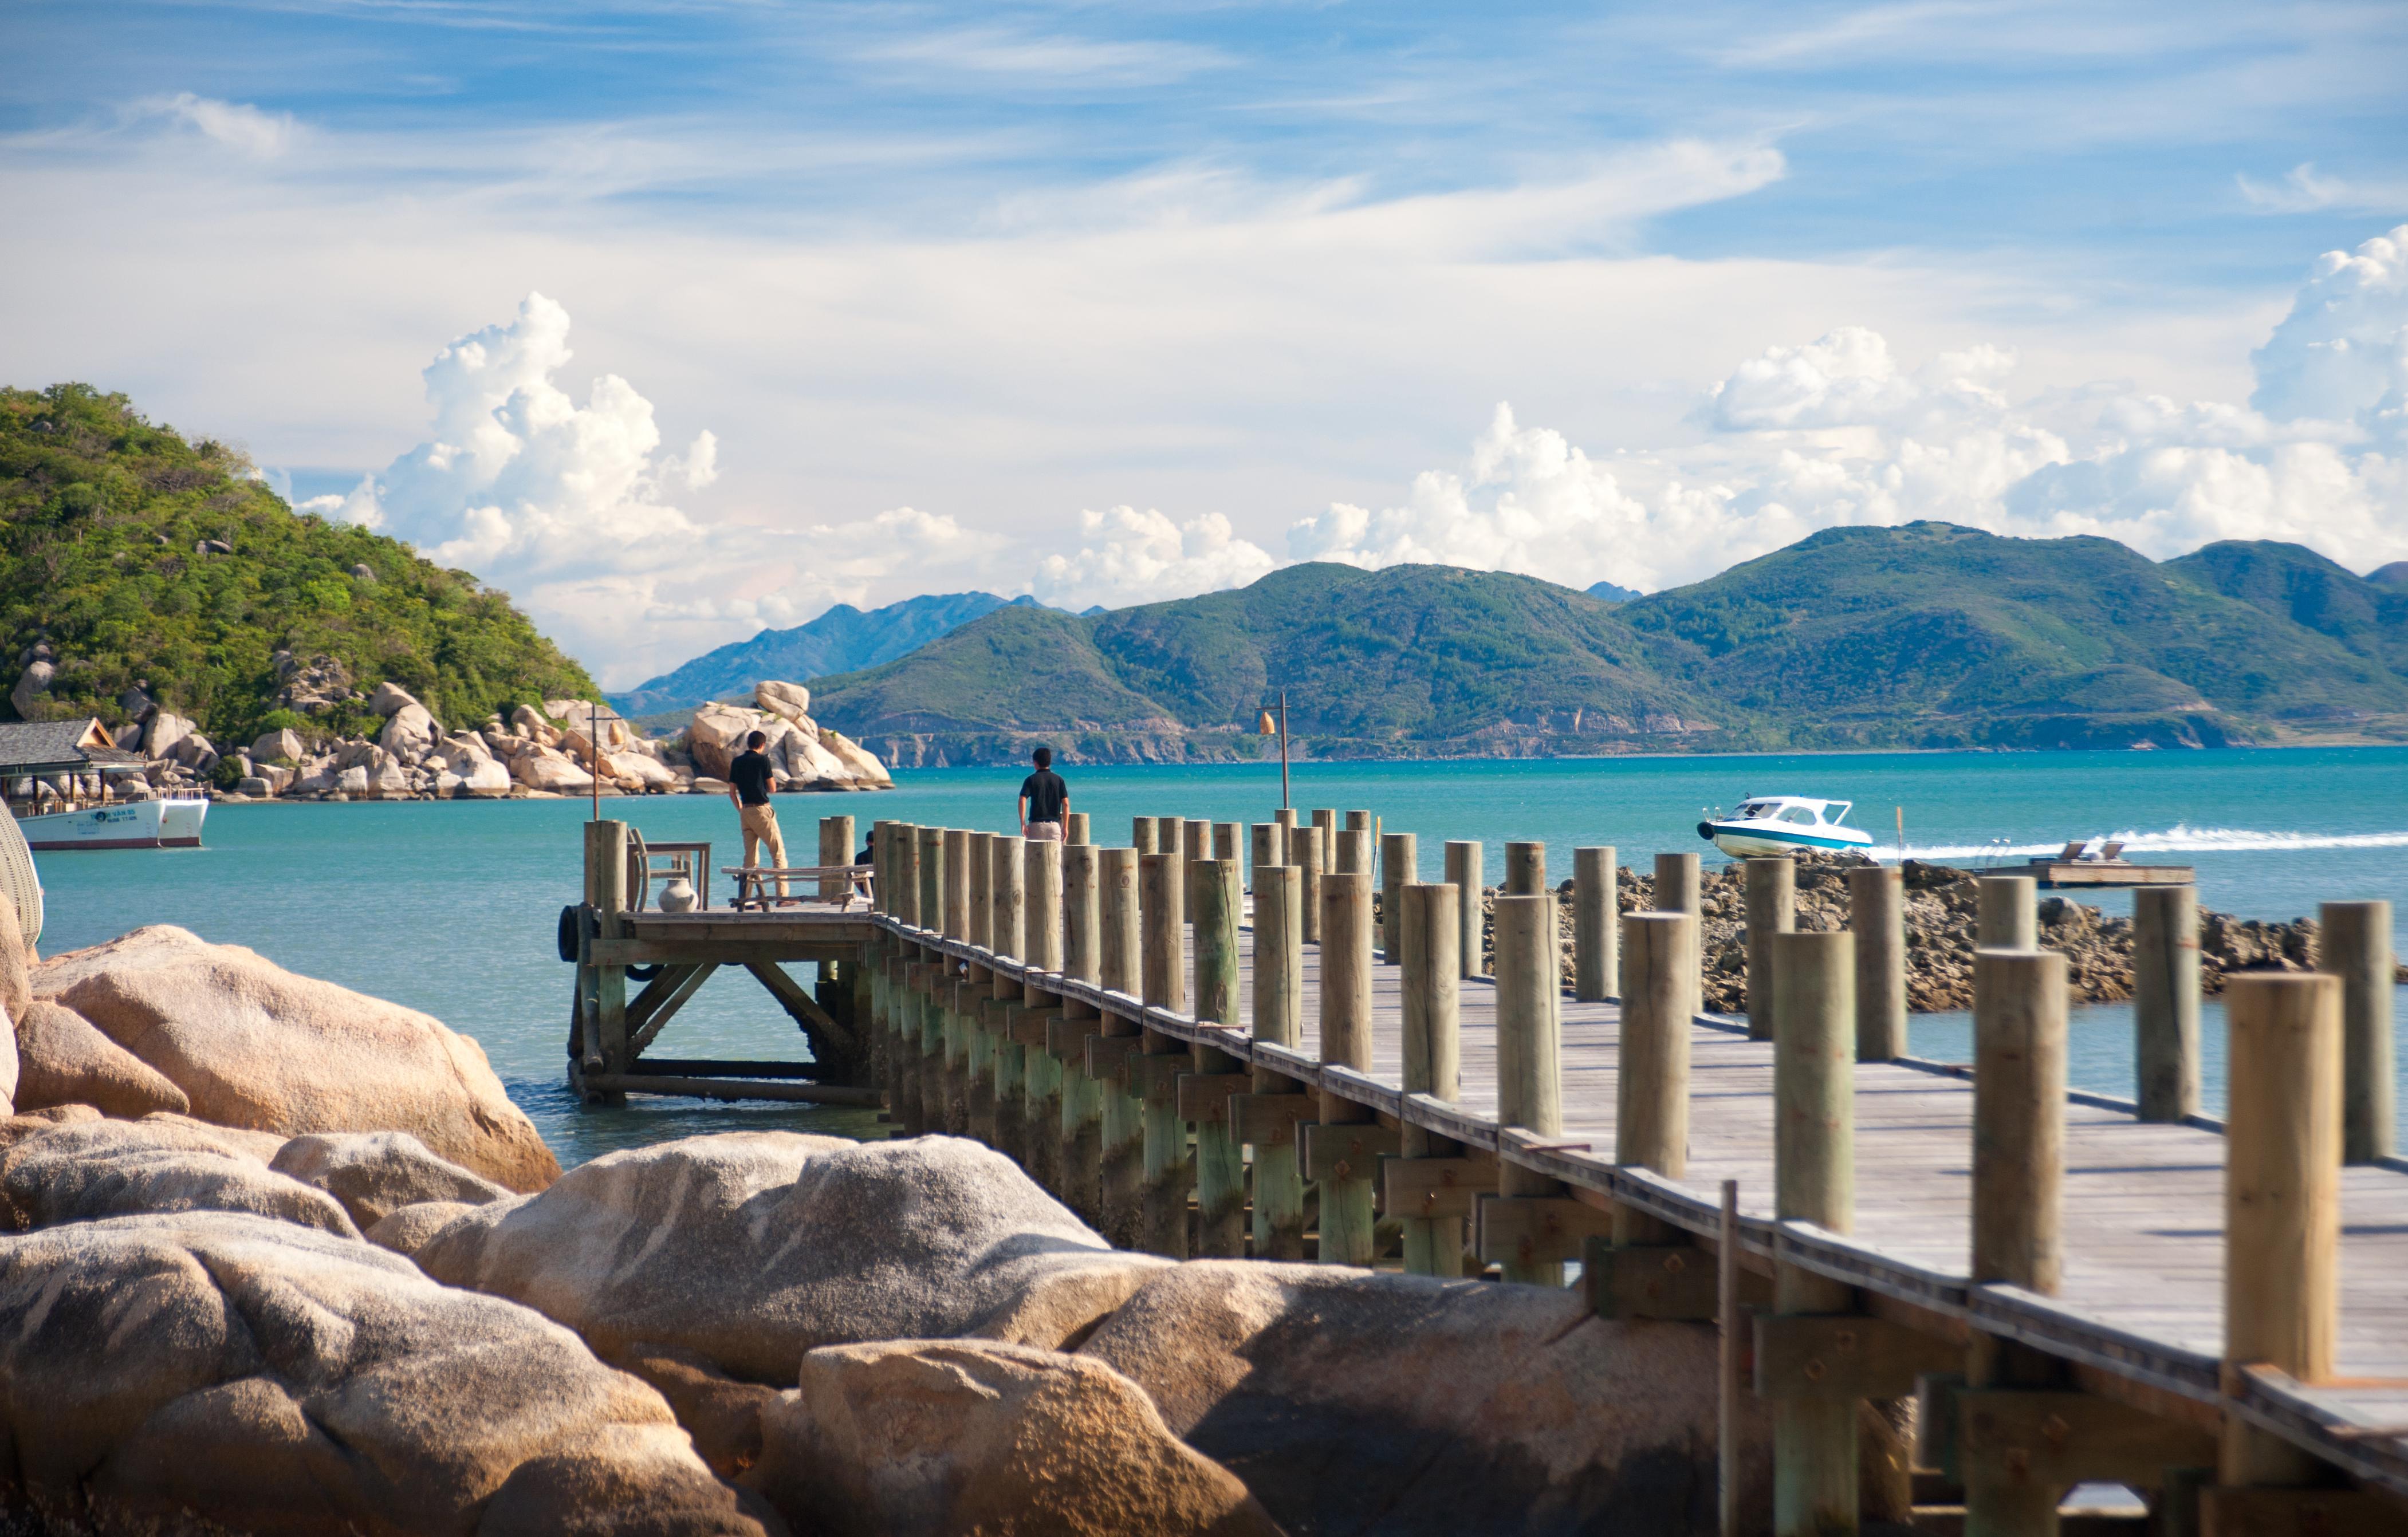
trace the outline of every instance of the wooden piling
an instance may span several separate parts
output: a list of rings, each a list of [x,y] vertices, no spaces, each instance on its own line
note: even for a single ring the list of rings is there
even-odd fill
[[[1624,978],[1616,1120],[1616,1162],[1648,1168],[1671,1178],[1684,1177],[1688,1137],[1690,1040],[1700,984],[1694,960],[1698,919],[1684,912],[1625,914],[1620,922]],[[1615,1243],[1620,1245],[1665,1244],[1675,1237],[1660,1220],[1618,1204],[1613,1215]]]
[[[1156,818],[1156,853],[1185,856],[1183,818],[1173,816]]]
[[[1212,859],[1234,865],[1242,858],[1240,840],[1242,830],[1241,824],[1235,822],[1214,822],[1212,826]],[[1242,873],[1240,869],[1240,890],[1243,889]]]
[[[1375,852],[1370,831],[1347,827],[1337,833],[1336,857],[1334,867],[1337,873],[1364,875],[1368,879],[1376,879],[1373,861]]]
[[[1791,932],[1795,926],[1795,869],[1790,858],[1748,858],[1743,866],[1745,919],[1746,976],[1745,998],[1750,1039],[1771,1040],[1775,1022],[1775,954],[1771,939],[1775,933]]]
[[[1870,866],[1849,870],[1850,932],[1855,934],[1856,1051],[1859,1061],[1888,1061],[1908,1054],[1908,1006],[1902,871],[1894,866]]]
[[[911,928],[921,927],[919,858],[921,830],[916,824],[895,822],[889,824],[893,833],[888,883],[891,914],[901,923]]]
[[[1143,1178],[1142,1182],[1143,1248],[1175,1259],[1191,1256],[1188,1208],[1194,1174],[1184,1123],[1178,1115],[1174,1076],[1148,1066],[1142,1080],[1130,1085],[1141,1097]],[[1143,1003],[1182,1014],[1186,1012],[1186,966],[1183,899],[1186,862],[1179,853],[1156,853],[1140,859]],[[1145,1058],[1190,1058],[1186,1042],[1148,1030],[1141,1036]]]
[[[1104,1233],[1120,1248],[1140,1248],[1143,1235],[1143,1110],[1123,1074],[1101,1083],[1099,1203],[1105,1218]],[[1099,849],[1100,986],[1111,991],[1136,997],[1141,991],[1141,908],[1139,885],[1140,855],[1135,848]],[[1133,1021],[1108,1013],[1103,1019],[1104,1036],[1115,1039],[1140,1037],[1142,1030]]]
[[[854,855],[855,818],[849,815],[821,817],[819,823],[819,862],[823,867],[850,866]],[[819,883],[819,896],[825,901],[842,901],[851,894],[851,878],[844,875],[823,875]]]
[[[1543,891],[1498,896],[1494,909],[1498,1124],[1552,1138],[1563,1131],[1557,1003],[1560,989],[1559,947],[1555,895]],[[1559,1182],[1508,1160],[1500,1160],[1498,1193],[1505,1198],[1559,1194]],[[1565,1284],[1562,1261],[1506,1262],[1502,1265],[1506,1280],[1557,1287]],[[1516,864],[1514,849],[1543,849],[1541,845],[1508,844],[1508,876],[1520,870],[1526,878],[1531,867],[1527,859]]]
[[[999,1011],[984,1008],[970,1022],[977,1042],[970,1060],[970,1099],[973,1136],[1026,1164],[1025,1107],[1020,1050],[999,1027]],[[989,947],[997,958],[1025,959],[1023,937],[1025,899],[1025,839],[997,834],[988,838]],[[996,974],[993,997],[1014,1002],[1023,996],[1025,985]]]
[[[994,951],[992,862],[996,834],[975,831],[968,833],[965,844],[969,889],[968,942],[974,947]]]
[[[942,932],[949,883],[945,874],[946,830],[935,827],[922,827],[917,830],[918,920],[923,931]]]
[[[1064,842],[1067,847],[1090,846],[1092,842],[1090,829],[1090,814],[1083,812],[1068,812],[1065,814],[1064,832]]]
[[[1068,1194],[1063,1152],[1065,1072],[1063,1061],[1042,1046],[1008,1036],[998,1042],[998,1086],[999,1123],[1008,1123],[1008,1109],[1015,1101],[1006,1090],[1002,1073],[1011,1071],[1019,1091],[1018,1157],[1034,1180],[1067,1202]],[[1057,994],[1050,984],[1064,971],[1067,938],[1063,900],[1063,845],[1051,840],[1021,840],[1025,896],[1022,956],[1024,966],[1021,1000],[1025,1010],[1038,1013],[1057,1005]]]
[[[1238,870],[1234,859],[1193,861],[1190,886],[1197,901],[1192,921],[1195,942],[1195,1018],[1235,1026],[1240,1022]],[[1218,1118],[1199,1116],[1195,1122],[1196,1254],[1207,1257],[1242,1258],[1246,1250],[1246,1189],[1243,1154],[1224,1097],[1217,1105]],[[1235,1076],[1244,1070],[1240,1060],[1215,1047],[1197,1044],[1191,1046],[1193,1073],[1197,1076]]]
[[[2229,1031],[2226,1194],[2225,1361],[2228,1374],[2250,1365],[2271,1366],[2305,1384],[2329,1380],[2334,1373],[2339,1309],[2340,1172],[2343,1136],[2343,978],[2326,975],[2249,973],[2229,977],[2226,998]],[[2226,1486],[2295,1485],[2317,1482],[2317,1464],[2309,1454],[2227,1412],[2219,1470]]]
[[[1460,1095],[1460,939],[1459,893],[1454,885],[1410,882],[1400,887],[1398,903],[1401,1001],[1402,1089],[1452,1103]],[[1465,1249],[1464,1219],[1458,1214],[1426,1215],[1390,1211],[1401,1222],[1404,1269],[1411,1274],[1461,1277]],[[1407,1160],[1461,1157],[1460,1144],[1406,1119],[1400,1127],[1399,1151]]]
[[[2186,886],[2141,887],[2133,891],[2133,1012],[2138,1115],[2144,1121],[2177,1122],[2200,1110],[2201,968],[2196,888]]]
[[[1616,877],[1616,850],[1612,845],[1575,848],[1574,900],[1575,994],[1577,1001],[1597,1002],[1618,996],[1621,989]]]
[[[1320,1060],[1369,1073],[1372,1065],[1372,926],[1369,874],[1354,871],[1324,875],[1319,1026]],[[1375,1168],[1349,1168],[1319,1182],[1321,1262],[1367,1266],[1373,1260],[1373,1199]],[[1321,1095],[1320,1119],[1323,1124],[1361,1124],[1374,1119],[1369,1108],[1326,1091]]]
[[[1547,890],[1545,847],[1543,842],[1508,842],[1505,847],[1506,874],[1505,895],[1534,895]]]
[[[1287,830],[1279,823],[1252,823],[1250,841],[1248,890],[1252,890],[1258,876],[1254,874],[1267,868],[1286,865],[1285,833]]]
[[[1137,853],[1141,857],[1157,851],[1157,819],[1150,816],[1132,818],[1132,845]]]
[[[1417,835],[1411,833],[1382,833],[1379,837],[1380,888],[1379,932],[1381,960],[1390,965],[1401,964],[1401,888],[1418,880]]]
[[[1444,880],[1458,889],[1457,908],[1459,923],[1458,952],[1462,977],[1476,977],[1487,975],[1484,953],[1485,915],[1483,895],[1483,845],[1477,841],[1451,840],[1445,844]]]
[[[1654,857],[1655,910],[1662,912],[1683,912],[1701,918],[1701,878],[1700,857],[1693,852],[1659,853]]]
[[[2036,903],[2037,881],[2029,875],[1990,875],[1977,878],[1976,947],[2030,951],[2039,947]]]
[[[584,847],[587,891],[597,913],[598,936],[609,941],[624,937],[628,859],[627,823],[619,820],[598,819],[585,823]],[[632,1061],[627,1025],[626,975],[624,965],[595,965],[591,981],[595,1007],[595,1029],[591,1051],[602,1074],[624,1074]],[[626,1103],[624,1090],[607,1089],[587,1094],[588,1103],[619,1107]]]
[[[1351,809],[1344,814],[1343,830],[1377,833],[1377,824],[1375,815],[1368,809]]]
[[[1300,871],[1303,939],[1316,945],[1320,940],[1321,883],[1329,851],[1326,830],[1317,824],[1295,827],[1289,834],[1290,861]]]
[[[1254,1039],[1292,1049],[1300,1044],[1302,1009],[1303,873],[1294,866],[1258,866],[1255,870],[1252,1031]],[[1254,1257],[1292,1261],[1305,1259],[1305,1196],[1295,1122],[1278,1122],[1253,1141]],[[1258,1064],[1253,1068],[1252,1094],[1268,1099],[1299,1095],[1302,1088],[1295,1079]],[[1290,831],[1309,837],[1312,828]]]
[[[1025,959],[1023,931],[1026,895],[1025,875],[1025,839],[998,834],[988,839],[989,870],[988,947],[998,958]]]
[[[967,942],[971,931],[968,848],[971,833],[963,829],[945,829],[942,833],[943,856],[939,867],[944,884],[942,893],[942,933],[949,939]]]
[[[1776,1216],[1846,1234],[1853,1220],[1853,1064],[1856,1054],[1854,935],[1844,932],[1781,932],[1772,935]],[[1781,1398],[1774,1401],[1774,1537],[1818,1537],[1856,1530],[1858,1519],[1857,1400],[1832,1398]],[[1791,1264],[1775,1263],[1774,1311],[1784,1316],[1841,1313],[1853,1309],[1852,1288]]]
[[[1088,1073],[1082,1045],[1074,1053],[1057,1057],[1049,1050],[1061,1082],[1060,1161],[1063,1200],[1093,1226],[1102,1224],[1101,1163],[1103,1086]],[[1063,973],[1071,979],[1096,985],[1101,978],[1101,917],[1098,904],[1099,849],[1079,842],[1062,848]],[[1091,1004],[1067,996],[1063,1003],[1066,1019],[1092,1020],[1097,1017]]]
[[[2394,1074],[2392,911],[2388,901],[2327,903],[2320,905],[2320,970],[2342,979],[2341,1023],[2344,1095],[2343,1159],[2350,1164],[2371,1163],[2394,1154],[2396,1124],[2396,1082]]]

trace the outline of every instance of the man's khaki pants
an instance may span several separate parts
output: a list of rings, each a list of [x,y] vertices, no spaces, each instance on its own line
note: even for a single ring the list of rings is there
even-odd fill
[[[786,864],[785,852],[781,830],[773,807],[766,804],[759,805],[746,805],[739,808],[743,840],[743,864],[747,867],[757,867],[756,849],[766,845],[769,856],[768,864],[781,870]],[[778,882],[777,897],[782,901],[787,896],[786,882],[781,878]]]

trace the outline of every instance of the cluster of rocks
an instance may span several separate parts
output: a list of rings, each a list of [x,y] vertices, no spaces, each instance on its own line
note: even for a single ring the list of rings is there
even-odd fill
[[[612,1153],[561,1176],[473,1045],[426,1017],[283,972],[250,952],[153,928],[38,965],[11,933],[0,945],[0,1529],[62,1531],[784,1534],[1218,1534],[1702,1530],[1714,1511],[1715,1336],[1701,1325],[1600,1320],[1578,1292],[1255,1261],[1169,1261],[1115,1250],[998,1153],[944,1136],[866,1145],[787,1132],[735,1132]],[[1769,1517],[1769,1425],[1751,1403],[1743,1508],[1751,1527]],[[1869,1479],[1887,1478],[1896,1445],[1868,1457]]]
[[[1910,861],[1903,865],[1909,1008],[1918,1013],[1971,1008],[1978,872]],[[2078,1003],[2114,1003],[2132,996],[2132,921],[2067,898],[2048,895],[2038,903],[2041,945],[2067,956],[2069,993]],[[2202,910],[2200,928],[2202,988],[2211,994],[2222,991],[2229,974],[2252,970],[2314,970],[2318,925],[2312,918],[2272,923]],[[1743,865],[1734,862],[1701,874],[1704,1008],[1735,1015],[1745,1010],[1747,961]],[[1864,861],[1807,853],[1795,859],[1795,926],[1801,931],[1837,932],[1848,928],[1847,872]],[[1618,909],[1625,913],[1654,909],[1654,877],[1625,866],[1618,871]],[[1572,883],[1558,887],[1563,985],[1574,984]],[[1484,891],[1484,958],[1494,968],[1493,904],[1498,889]]]

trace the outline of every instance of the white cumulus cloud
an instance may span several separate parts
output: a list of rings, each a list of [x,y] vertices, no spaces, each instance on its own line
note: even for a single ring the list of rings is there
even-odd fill
[[[1048,555],[1039,562],[1030,587],[1036,597],[1056,606],[1080,610],[1098,603],[1114,607],[1192,595],[1248,584],[1273,570],[1279,562],[1258,545],[1236,536],[1228,518],[1212,512],[1179,523],[1157,510],[1121,505],[1103,512],[1082,510],[1078,549]]]
[[[304,130],[291,114],[269,112],[251,105],[208,98],[186,92],[142,100],[135,107],[141,117],[164,120],[200,135],[204,138],[254,159],[270,160],[283,155],[300,141]]]

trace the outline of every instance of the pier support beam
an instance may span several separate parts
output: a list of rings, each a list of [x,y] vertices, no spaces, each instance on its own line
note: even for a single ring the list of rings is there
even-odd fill
[[[1445,844],[1444,881],[1456,889],[1459,925],[1458,952],[1462,976],[1468,978],[1488,975],[1484,953],[1485,914],[1483,894],[1484,847],[1479,841],[1451,840]]]
[[[1683,912],[1649,912],[1626,915],[1620,921],[1625,973],[1617,1093],[1615,1162],[1647,1168],[1670,1178],[1684,1178],[1688,1138],[1690,1038],[1700,986],[1696,961],[1698,918]],[[1618,1205],[1613,1214],[1613,1242],[1617,1246],[1670,1244],[1679,1236],[1656,1217]]]
[[[1574,879],[1575,999],[1584,1002],[1599,1002],[1618,996],[1621,992],[1616,849],[1612,846],[1576,847]]]
[[[1299,1111],[1308,1098],[1296,1079],[1257,1064],[1252,1071],[1252,1091],[1243,1103],[1233,1107],[1246,1123],[1238,1132],[1253,1148],[1254,1258],[1294,1261],[1305,1259],[1305,1192],[1297,1129]],[[1302,1010],[1303,872],[1293,865],[1255,869],[1252,1034],[1258,1041],[1294,1049],[1300,1044]],[[1292,839],[1310,839],[1314,829],[1290,828]]]
[[[2133,1010],[2138,1114],[2143,1121],[2177,1122],[2200,1110],[2201,972],[2196,888],[2186,886],[2143,887],[2133,890]]]
[[[2393,1155],[2396,1131],[2396,1081],[2394,1075],[2392,909],[2387,900],[2324,904],[2319,906],[2321,971],[2341,978],[2341,1025],[2343,1074],[2343,1160],[2352,1164],[2371,1163]]]
[[[1854,936],[1845,932],[1778,932],[1770,939],[1773,976],[1776,1216],[1845,1234],[1853,1223],[1853,1064],[1856,1055]],[[1774,1400],[1774,1537],[1827,1537],[1858,1530],[1857,1400],[1837,1397]],[[1853,1312],[1853,1288],[1790,1264],[1775,1263],[1774,1309],[1782,1317]]]
[[[1365,871],[1348,871],[1324,875],[1323,889],[1319,1060],[1369,1074],[1372,1065],[1372,967],[1371,876]],[[1374,1168],[1349,1165],[1343,1174],[1319,1181],[1320,1220],[1319,1259],[1325,1263],[1368,1266],[1374,1260]],[[1355,1125],[1374,1120],[1371,1110],[1337,1094],[1322,1093],[1319,1121],[1325,1125]],[[1358,832],[1345,836],[1368,842],[1369,833]]]
[[[1100,1186],[1107,1226],[1102,1230],[1118,1248],[1143,1247],[1143,1108],[1131,1090],[1121,1048],[1133,1048],[1142,1031],[1135,1022],[1108,1013],[1103,1021],[1103,1040],[1120,1043],[1102,1085]],[[1104,989],[1134,997],[1140,995],[1142,976],[1139,853],[1134,847],[1099,849],[1100,980]]]
[[[1792,860],[1785,858],[1748,858],[1743,867],[1747,975],[1744,996],[1751,1040],[1773,1039],[1776,991],[1774,935],[1795,929],[1795,869]]]
[[[1192,1045],[1192,1076],[1205,1081],[1182,1089],[1182,1127],[1192,1119],[1195,1129],[1194,1175],[1197,1204],[1195,1253],[1202,1257],[1243,1258],[1247,1250],[1246,1190],[1243,1153],[1229,1110],[1227,1090],[1243,1079],[1243,1063],[1216,1047]],[[1195,938],[1196,1018],[1231,1025],[1240,1023],[1239,927],[1240,896],[1236,861],[1216,858],[1191,861],[1189,887],[1195,898],[1192,924]]]
[[[1495,908],[1497,1040],[1499,1125],[1554,1138],[1562,1131],[1559,1010],[1560,981],[1556,904],[1552,893],[1500,895]],[[1502,1199],[1559,1196],[1559,1181],[1500,1158],[1498,1192]],[[1500,1263],[1506,1280],[1560,1288],[1565,1282],[1561,1259],[1530,1259],[1492,1252],[1485,1256]],[[1515,871],[1514,849],[1543,850],[1543,845],[1508,845],[1509,876]],[[1518,866],[1526,881],[1535,868],[1543,887],[1543,866],[1525,858]]]
[[[1850,902],[1849,930],[1855,936],[1856,1051],[1858,1061],[1888,1061],[1908,1054],[1908,1009],[1903,874],[1898,867],[1877,865],[1850,870],[1847,875]]]
[[[1460,1094],[1460,892],[1453,884],[1403,884],[1398,899],[1402,994],[1402,1087],[1405,1092],[1454,1103]],[[1401,1221],[1403,1266],[1408,1273],[1460,1278],[1465,1252],[1464,1209],[1440,1210],[1434,1190],[1415,1211],[1390,1201],[1388,1216]],[[1399,1148],[1403,1160],[1462,1160],[1458,1143],[1406,1119],[1400,1128]],[[1468,1202],[1471,1194],[1466,1186],[1459,1199]]]
[[[588,902],[597,911],[598,937],[610,941],[622,938],[626,907],[627,823],[616,820],[594,820],[585,824],[585,877]],[[624,965],[593,966],[589,983],[595,1021],[595,1040],[603,1076],[625,1074],[631,1062],[627,1021],[626,974]],[[612,1106],[624,1105],[624,1090],[605,1089],[586,1095],[588,1103]]]
[[[1174,1259],[1192,1255],[1188,1208],[1194,1175],[1185,1125],[1177,1113],[1176,1066],[1167,1061],[1140,1060],[1131,1062],[1131,1087],[1142,1103],[1143,1248]],[[1186,861],[1180,853],[1167,852],[1145,856],[1140,860],[1143,1003],[1175,1012],[1186,1013],[1186,967],[1183,891]],[[1180,1066],[1191,1059],[1186,1042],[1148,1030],[1142,1035],[1142,1059],[1177,1059]]]
[[[854,851],[855,818],[849,815],[821,817],[819,823],[819,862],[824,868],[852,864]],[[851,895],[852,882],[848,875],[824,875],[819,882],[819,896],[825,901],[843,901]]]

